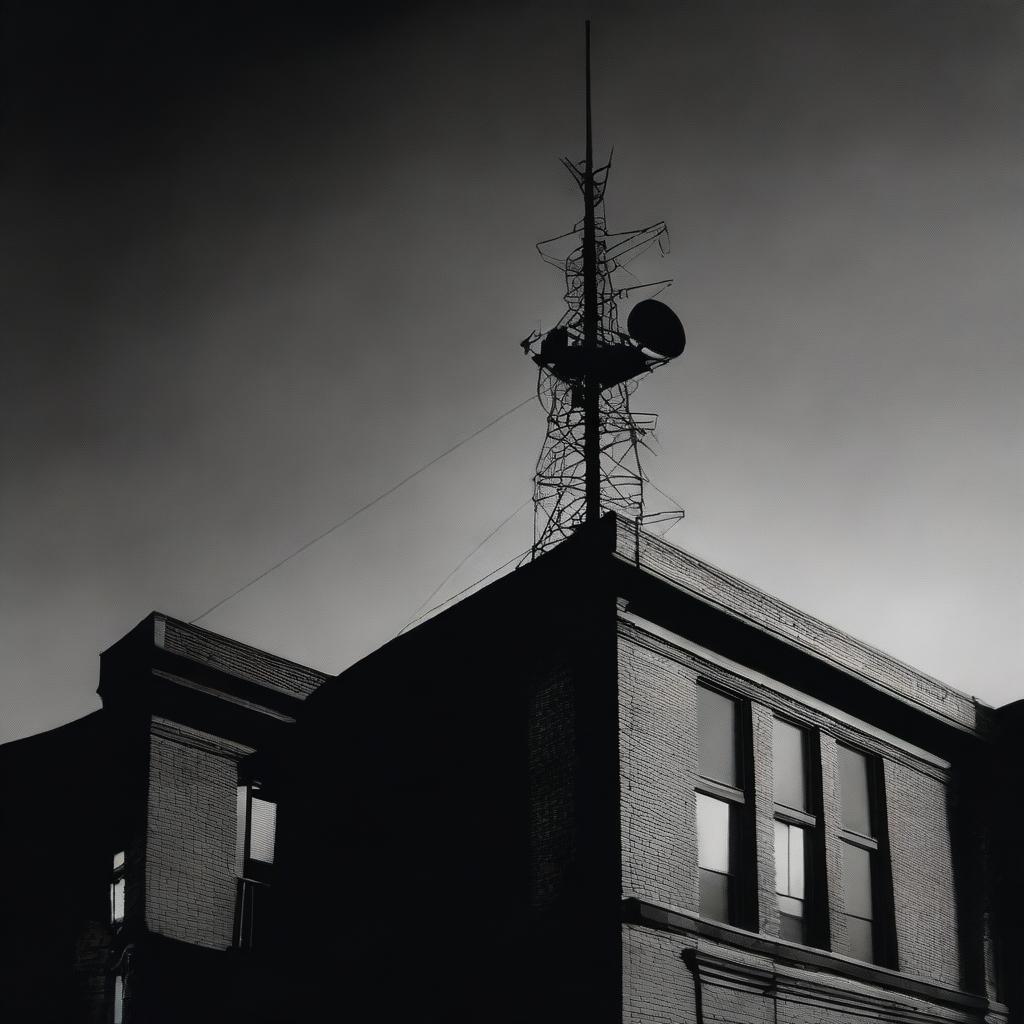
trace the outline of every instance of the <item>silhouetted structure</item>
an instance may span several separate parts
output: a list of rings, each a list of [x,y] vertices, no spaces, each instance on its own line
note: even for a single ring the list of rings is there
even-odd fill
[[[552,330],[532,332],[520,345],[539,367],[537,394],[546,414],[547,430],[534,473],[534,556],[569,537],[584,523],[595,524],[605,510],[643,521],[645,478],[640,462],[640,449],[656,426],[657,416],[633,414],[630,402],[640,377],[683,353],[686,335],[676,314],[654,298],[643,299],[630,312],[625,333],[620,328],[618,303],[632,293],[670,284],[669,280],[642,285],[634,276],[624,279],[626,265],[655,244],[666,253],[669,235],[664,221],[631,231],[609,232],[603,206],[612,160],[595,169],[593,152],[590,59],[590,22],[586,22],[585,97],[586,145],[583,161],[562,160],[582,192],[584,214],[571,231],[537,245],[542,258],[564,274],[566,310]]]
[[[1020,825],[999,796],[1021,782],[1019,704],[995,711],[611,515],[331,678],[161,615],[152,615],[102,656],[102,711],[64,728],[1,748],[6,902],[1,993],[10,1021],[306,1021],[365,1015],[384,1021],[862,1022],[1019,1020]]]

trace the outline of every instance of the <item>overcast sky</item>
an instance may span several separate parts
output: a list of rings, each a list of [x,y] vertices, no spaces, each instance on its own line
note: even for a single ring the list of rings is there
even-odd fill
[[[560,156],[582,157],[582,20],[593,18],[596,149],[616,148],[607,211],[613,231],[666,219],[673,251],[649,271],[677,282],[665,295],[688,328],[687,354],[642,383],[633,409],[661,416],[652,479],[688,509],[669,540],[994,705],[1022,697],[1024,362],[1024,5],[1010,1],[669,3],[376,5],[362,18],[305,5],[5,5],[0,170],[0,740],[58,725],[97,707],[98,654],[154,608],[188,620],[532,392],[535,371],[516,343],[560,316],[561,279],[535,255],[534,242],[570,229],[581,207]],[[526,498],[544,426],[540,407],[528,405],[203,620],[202,626],[334,672],[394,636],[456,564]],[[451,595],[530,545],[528,507],[473,556],[434,599]]]

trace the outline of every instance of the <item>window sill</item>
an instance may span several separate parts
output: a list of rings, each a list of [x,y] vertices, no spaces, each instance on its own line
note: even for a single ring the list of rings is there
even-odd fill
[[[703,919],[695,914],[627,895],[622,901],[622,918],[624,923],[635,924],[670,932],[706,938],[799,968],[829,972],[848,979],[951,1007],[979,1012],[1008,1012],[1005,1006],[978,995],[929,979],[853,959],[843,955],[744,930],[740,928]]]

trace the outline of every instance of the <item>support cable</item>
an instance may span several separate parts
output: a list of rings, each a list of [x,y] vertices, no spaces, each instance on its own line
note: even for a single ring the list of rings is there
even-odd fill
[[[214,611],[266,577],[292,559],[368,510],[437,463],[496,424],[535,400],[535,394],[530,396],[504,412],[436,456],[361,507],[350,514],[275,563],[194,618],[189,621],[193,624],[210,615]]]
[[[532,492],[514,511],[507,516],[468,553],[456,565],[444,578],[418,607],[409,621],[402,628],[397,635],[404,633],[412,623],[416,621],[425,607],[449,581],[479,550],[533,500]]]
[[[440,609],[450,604],[457,599],[510,566],[532,553],[532,545],[504,563],[448,598],[421,614],[404,628],[408,629],[414,622],[421,621]]]

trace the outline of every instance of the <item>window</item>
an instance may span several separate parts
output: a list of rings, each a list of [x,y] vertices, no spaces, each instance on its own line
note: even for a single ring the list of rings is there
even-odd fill
[[[738,881],[738,856],[746,798],[739,727],[738,702],[720,692],[698,685],[698,769],[700,777],[696,795],[696,816],[701,916],[728,923],[738,924],[743,916],[743,899]]]
[[[256,782],[237,786],[237,803],[236,860],[239,874],[244,877],[265,875],[274,862],[276,838],[277,803],[267,799],[261,784]]]
[[[812,944],[819,939],[820,928],[814,913],[813,898],[814,864],[818,858],[819,840],[815,790],[811,783],[811,737],[808,731],[776,717],[773,723],[773,741],[776,889],[780,919],[780,937],[803,944]]]
[[[110,918],[113,925],[118,926],[123,923],[125,912],[125,851],[119,851],[113,855],[113,865],[110,886]]]
[[[840,774],[840,812],[845,908],[849,954],[858,959],[871,962],[881,962],[884,958],[883,935],[879,926],[880,888],[879,869],[879,812],[876,781],[877,777],[877,763],[873,757],[840,745],[839,750]]]
[[[244,949],[252,949],[256,941],[257,922],[266,916],[272,871],[275,857],[276,837],[277,803],[271,799],[262,784],[256,781],[238,785],[237,796],[236,861],[239,878],[236,920],[236,945]]]
[[[113,1024],[123,1024],[124,1012],[124,980],[123,976],[119,974],[114,976],[113,983],[113,1001],[112,1018]]]

